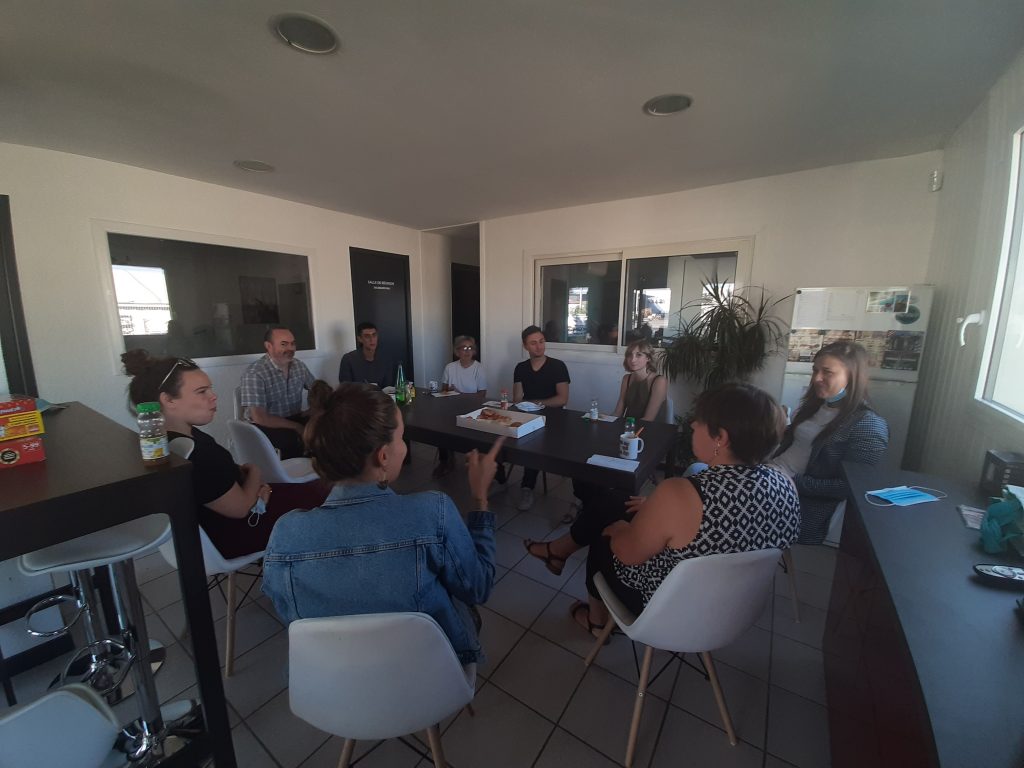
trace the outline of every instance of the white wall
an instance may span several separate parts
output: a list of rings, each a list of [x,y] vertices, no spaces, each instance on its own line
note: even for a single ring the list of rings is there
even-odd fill
[[[513,365],[523,358],[519,331],[534,320],[523,296],[527,254],[556,254],[592,251],[619,251],[624,247],[750,236],[755,238],[751,282],[765,285],[774,296],[785,296],[800,287],[924,282],[936,215],[937,196],[928,192],[928,173],[941,165],[942,152],[931,152],[907,157],[850,164],[681,192],[549,211],[485,221],[481,229],[481,257],[484,313],[482,334],[489,381],[510,386]],[[613,407],[622,370],[620,354],[569,350],[553,352],[568,363],[572,377],[570,407],[585,409],[591,395],[598,396],[603,409]],[[775,395],[781,393],[782,363],[780,358],[758,380]],[[689,395],[674,387],[677,411],[685,410]],[[791,300],[780,307],[781,316],[788,322],[792,309]]]
[[[422,259],[423,316],[420,323],[421,327],[430,331],[424,337],[422,346],[423,356],[422,364],[417,360],[417,385],[426,385],[429,380],[441,381],[444,366],[452,360],[451,295],[451,265],[453,258],[454,238],[439,234],[424,232],[419,235]]]
[[[309,255],[316,350],[299,354],[316,374],[335,384],[340,354],[355,347],[348,248],[354,246],[409,255],[413,317],[423,317],[419,233],[411,229],[133,167],[63,153],[0,143],[0,194],[10,195],[15,247],[30,346],[40,395],[52,401],[78,400],[125,424],[133,424],[126,409],[127,377],[114,372],[119,352],[108,330],[116,311],[113,295],[107,295],[109,266],[98,257],[94,234],[96,221],[110,221],[174,231],[187,238],[243,245],[262,244]],[[205,365],[223,401],[211,433],[223,443],[226,439],[225,421],[231,416],[231,393],[248,358],[222,358]],[[429,325],[414,322],[413,339],[419,369]]]
[[[938,286],[932,312],[932,325],[912,422],[907,463],[919,464],[924,470],[974,483],[978,480],[986,449],[1024,451],[1024,425],[973,400],[980,369],[985,328],[968,330],[969,346],[959,347],[956,318],[985,308],[991,316],[993,294],[1002,243],[1009,186],[1012,135],[1024,125],[1024,54],[1020,55],[947,144],[944,160],[945,182],[941,193],[936,230],[927,279]]]

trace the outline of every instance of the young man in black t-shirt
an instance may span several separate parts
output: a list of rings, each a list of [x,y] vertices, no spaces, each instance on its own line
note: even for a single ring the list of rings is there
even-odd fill
[[[517,403],[527,400],[549,407],[563,408],[568,402],[570,379],[567,368],[562,361],[545,356],[545,336],[538,326],[530,326],[522,331],[522,343],[530,358],[519,363],[514,370],[514,382],[513,401]],[[518,509],[524,511],[529,509],[533,502],[533,491],[539,471],[535,469],[524,469],[521,485],[521,493]]]

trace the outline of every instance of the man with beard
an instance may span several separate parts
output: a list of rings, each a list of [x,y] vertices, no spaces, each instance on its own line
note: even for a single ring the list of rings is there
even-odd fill
[[[288,329],[277,327],[268,330],[264,337],[265,355],[247,367],[241,379],[241,404],[244,416],[265,433],[284,459],[302,456],[304,452],[302,432],[309,415],[302,413],[302,393],[314,384],[314,376],[301,360],[294,359],[296,346],[294,336]]]

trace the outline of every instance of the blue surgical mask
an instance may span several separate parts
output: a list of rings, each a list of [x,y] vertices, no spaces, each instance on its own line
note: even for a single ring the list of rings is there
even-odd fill
[[[826,399],[826,403],[831,404],[837,403],[843,399],[846,395],[846,391],[845,387],[835,395]]]
[[[945,498],[945,494],[937,496],[915,487],[903,486],[898,486],[865,492],[865,497],[867,502],[877,506],[907,506],[934,501]],[[869,497],[876,497],[889,502],[889,504],[878,504]]]

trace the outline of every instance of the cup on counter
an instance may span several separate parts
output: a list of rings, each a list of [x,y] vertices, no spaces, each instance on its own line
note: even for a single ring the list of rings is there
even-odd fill
[[[637,437],[632,433],[626,433],[620,434],[620,439],[619,454],[621,458],[636,460],[644,448],[644,442],[642,438]]]

